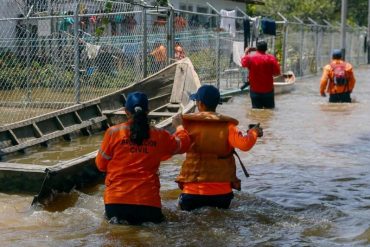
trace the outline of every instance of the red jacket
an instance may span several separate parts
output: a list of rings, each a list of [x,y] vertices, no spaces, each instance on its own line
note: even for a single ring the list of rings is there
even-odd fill
[[[273,91],[273,76],[280,75],[280,66],[275,57],[274,56],[258,50],[255,54],[249,54],[244,56],[241,61],[242,66],[248,68],[249,72],[249,78],[250,88],[252,92],[259,93],[268,93]]]

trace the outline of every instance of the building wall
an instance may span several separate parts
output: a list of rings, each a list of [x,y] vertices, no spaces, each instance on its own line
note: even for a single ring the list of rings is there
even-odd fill
[[[233,10],[237,7],[236,6],[240,8],[241,10],[245,10],[246,3],[240,3],[231,1],[223,0],[210,0],[206,1],[192,0],[170,0],[171,4],[177,9],[181,9],[186,6],[188,8],[187,10],[198,12],[202,12],[205,10],[209,11],[206,13],[211,13],[212,11],[210,7],[208,6],[206,2],[208,2],[215,8],[219,11],[222,9],[229,10]]]
[[[8,39],[10,39],[15,38],[16,32],[16,27],[17,21],[15,20],[4,20],[2,19],[9,18],[15,18],[19,16],[22,12],[22,6],[17,3],[16,1],[12,0],[0,0],[0,47],[12,47],[11,42],[14,42]],[[17,2],[22,3],[22,0]]]

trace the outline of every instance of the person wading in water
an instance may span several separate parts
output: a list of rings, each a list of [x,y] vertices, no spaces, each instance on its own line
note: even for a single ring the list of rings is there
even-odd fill
[[[184,153],[190,147],[190,139],[187,132],[181,125],[177,125],[180,121],[173,121],[177,131],[172,135],[166,130],[150,127],[148,119],[148,97],[143,93],[139,92],[129,93],[125,106],[125,110],[128,117],[128,121],[124,123],[111,127],[106,131],[100,148],[96,158],[96,165],[99,170],[106,173],[104,199],[106,217],[113,223],[120,223],[125,221],[130,224],[140,224],[146,222],[160,223],[164,220],[164,216],[161,211],[160,184],[158,173],[160,162],[165,160],[176,154]]]
[[[184,114],[182,119],[184,127],[189,133],[192,143],[186,154],[186,158],[182,165],[180,173],[176,180],[182,192],[179,197],[179,205],[181,209],[189,211],[198,208],[206,206],[221,208],[229,208],[233,195],[232,188],[240,190],[240,181],[236,176],[236,164],[233,156],[235,148],[245,151],[249,150],[255,145],[257,138],[263,136],[263,130],[258,124],[250,129],[245,133],[241,132],[237,127],[239,121],[228,116],[216,113],[216,108],[220,101],[220,93],[218,89],[210,85],[203,85],[198,89],[197,93],[191,95],[191,99],[195,100],[199,112],[191,114]]]

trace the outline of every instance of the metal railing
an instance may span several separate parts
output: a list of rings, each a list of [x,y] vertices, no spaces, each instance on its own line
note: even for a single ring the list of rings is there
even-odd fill
[[[0,108],[5,117],[0,118],[0,125],[8,124],[35,116],[101,96],[136,82],[156,72],[177,59],[186,56],[191,59],[202,83],[213,83],[219,87],[230,81],[238,82],[242,81],[243,72],[235,61],[234,44],[244,42],[243,20],[247,19],[253,25],[255,19],[248,17],[241,9],[236,9],[236,15],[232,18],[235,28],[231,32],[220,28],[222,17],[221,12],[210,5],[211,13],[200,13],[176,9],[172,7],[149,6],[94,0],[74,1],[62,0],[50,1],[44,0],[32,5],[17,3],[0,6],[2,16],[0,20]],[[277,23],[277,36],[260,36],[268,42],[270,52],[277,56],[284,72],[291,69],[297,76],[313,75],[330,60],[330,53],[333,48],[339,48],[339,25],[327,23],[319,25],[312,19],[305,23],[297,18],[293,21],[289,21],[281,15]],[[346,59],[354,65],[365,64],[367,55],[363,47],[365,42],[366,28],[347,28],[347,49]],[[251,32],[248,38],[252,41],[256,39]]]

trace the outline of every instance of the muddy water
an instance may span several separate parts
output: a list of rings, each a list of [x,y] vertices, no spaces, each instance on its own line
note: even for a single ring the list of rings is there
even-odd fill
[[[65,195],[60,195],[50,206],[43,208],[29,208],[33,196],[0,194],[0,241],[2,246],[266,246],[370,246],[370,240],[370,113],[370,88],[367,79],[370,75],[369,68],[362,68],[356,71],[358,82],[353,94],[354,104],[327,104],[327,98],[318,97],[318,77],[305,79],[297,82],[296,90],[290,94],[276,96],[276,110],[251,110],[248,96],[237,96],[227,103],[220,106],[219,111],[237,117],[240,121],[240,126],[245,127],[250,123],[260,122],[265,131],[265,135],[249,153],[240,153],[252,177],[246,179],[239,168],[238,173],[243,182],[242,191],[236,193],[230,210],[202,209],[191,213],[179,211],[175,205],[179,191],[173,181],[178,171],[178,165],[184,157],[179,155],[172,160],[172,164],[164,164],[161,168],[161,173],[163,210],[167,218],[167,222],[157,225],[148,224],[141,227],[110,225],[104,220],[102,194],[105,187],[101,184]],[[69,144],[64,144],[65,153],[57,158],[52,146],[48,148],[49,154],[33,151],[27,161],[17,157],[18,162],[30,163],[35,160],[49,164],[58,159],[65,159],[70,156],[96,149],[101,137],[91,137],[77,140]]]

